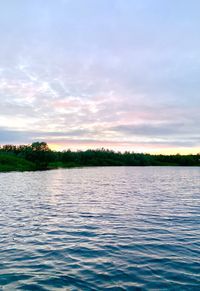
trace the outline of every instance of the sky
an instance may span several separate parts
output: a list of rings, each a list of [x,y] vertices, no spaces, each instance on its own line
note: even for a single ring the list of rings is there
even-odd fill
[[[79,0],[8,0],[0,1],[0,144],[29,144],[35,141],[46,141],[52,149],[61,150],[71,148],[72,150],[102,147],[115,150],[156,153],[200,153],[200,0],[194,0]]]

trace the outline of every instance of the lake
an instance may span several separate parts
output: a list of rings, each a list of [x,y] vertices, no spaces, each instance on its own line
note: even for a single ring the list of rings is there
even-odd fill
[[[38,172],[22,172],[0,173],[0,289],[5,290],[178,290],[200,290],[200,168],[194,167],[95,167],[93,168],[66,169]]]

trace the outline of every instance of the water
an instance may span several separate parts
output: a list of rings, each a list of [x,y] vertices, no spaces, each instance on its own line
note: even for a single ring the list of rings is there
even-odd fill
[[[0,173],[0,290],[175,290],[200,290],[200,168],[156,167],[110,167],[108,168],[92,168],[57,170],[43,172],[5,173]]]

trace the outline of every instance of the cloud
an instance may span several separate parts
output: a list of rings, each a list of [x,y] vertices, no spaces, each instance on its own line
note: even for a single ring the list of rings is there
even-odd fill
[[[112,131],[121,132],[119,133],[134,135],[155,137],[172,136],[186,135],[190,135],[191,131],[191,130],[190,126],[189,128],[183,123],[158,123],[154,124],[135,124],[129,125],[131,124],[125,125],[121,125],[114,127],[111,128]]]
[[[46,139],[50,142],[67,144],[71,140],[78,145],[88,142],[114,145],[115,143],[129,145],[144,145],[150,148],[160,145],[187,146],[199,145],[198,126],[200,122],[199,112],[200,70],[199,52],[200,48],[199,32],[200,24],[198,13],[200,6],[196,0],[189,3],[183,0],[180,8],[178,2],[170,1],[161,4],[157,1],[111,0],[93,1],[51,0],[47,3],[37,0],[30,4],[23,0],[16,4],[10,1],[0,3],[0,128],[0,143],[11,142],[30,142],[36,139]]]
[[[69,147],[75,149],[88,148],[95,148],[106,147],[106,148],[122,150],[123,151],[127,149],[133,151],[140,151],[140,149],[146,150],[154,148],[166,148],[173,147],[171,148],[198,147],[199,145],[199,136],[192,136],[189,140],[187,136],[183,136],[181,139],[177,139],[176,137],[168,139],[162,131],[162,136],[159,134],[158,136],[158,129],[155,130],[155,127],[151,128],[146,126],[136,126],[134,130],[128,126],[122,127],[109,129],[112,131],[122,131],[125,135],[127,137],[127,132],[132,135],[133,133],[134,138],[126,138],[124,139],[119,136],[112,139],[110,139],[110,135],[106,136],[105,134],[98,134],[96,135],[94,131],[86,130],[71,130],[64,132],[59,132],[31,131],[26,131],[12,130],[4,128],[0,128],[0,136],[3,143],[1,144],[7,144],[11,143],[18,144],[24,144],[31,143],[35,141],[45,141],[53,145],[57,144],[61,149],[65,149]],[[151,136],[148,132],[153,131]],[[145,133],[147,129],[148,134]],[[139,139],[136,138],[139,136]],[[154,131],[156,131],[156,135]],[[159,131],[160,134],[160,128]]]

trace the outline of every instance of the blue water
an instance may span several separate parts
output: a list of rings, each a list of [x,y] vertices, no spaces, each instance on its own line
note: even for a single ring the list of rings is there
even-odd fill
[[[9,173],[0,173],[0,290],[200,290],[200,168],[172,167],[116,167],[100,168],[92,168],[57,170],[43,172]]]

